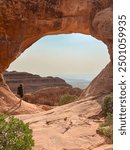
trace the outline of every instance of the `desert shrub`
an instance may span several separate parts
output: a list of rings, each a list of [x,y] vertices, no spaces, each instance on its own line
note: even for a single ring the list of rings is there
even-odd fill
[[[103,104],[102,105],[102,113],[104,118],[104,122],[101,124],[100,125],[98,129],[97,130],[98,134],[103,135],[106,139],[108,143],[112,143],[113,141],[113,97],[109,95],[110,96],[105,97],[104,100]]]
[[[105,140],[109,143],[112,143],[113,141],[113,115],[112,114],[108,114],[103,123],[101,124],[100,125],[97,131],[98,131],[98,134],[102,135],[107,139]]]
[[[112,114],[113,112],[113,98],[110,94],[108,97],[107,95],[104,99],[102,106],[102,113],[105,118],[108,114]]]
[[[103,135],[106,139],[107,143],[112,143],[113,141],[113,126],[102,126],[101,128],[101,125],[98,129],[98,133],[101,135]]]
[[[11,116],[11,117],[3,115],[4,114],[0,114],[0,150],[31,150],[34,145],[34,140],[32,138],[32,131],[33,130],[29,129],[29,125],[24,123],[24,122],[18,119]]]
[[[100,126],[102,127],[103,126],[112,126],[113,122],[113,114],[111,114],[109,113],[106,117],[104,121]]]
[[[64,105],[70,103],[76,100],[78,97],[75,95],[64,94],[64,96],[63,94],[60,98],[60,100],[58,104],[59,105],[61,105],[59,106]]]

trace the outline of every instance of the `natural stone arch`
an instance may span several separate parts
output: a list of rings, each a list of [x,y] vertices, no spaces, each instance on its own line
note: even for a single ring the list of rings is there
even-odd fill
[[[46,35],[66,33],[81,33],[91,35],[96,38],[101,40],[107,45],[109,54],[111,59],[111,61],[105,69],[98,76],[90,85],[83,94],[82,97],[94,96],[99,97],[104,94],[110,93],[112,90],[112,24],[113,26],[112,19],[112,0],[52,0],[27,0],[29,1],[24,0],[18,1],[20,0],[1,0],[0,5],[0,70],[1,78],[0,76],[1,85],[5,85],[2,76],[2,72],[6,70],[11,62],[13,61],[32,44],[36,41],[42,37]]]

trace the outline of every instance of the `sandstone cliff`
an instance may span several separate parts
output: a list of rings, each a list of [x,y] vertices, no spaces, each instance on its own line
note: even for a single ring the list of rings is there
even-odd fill
[[[17,57],[36,41],[42,37],[53,34],[72,33],[82,33],[87,35],[91,35],[96,38],[103,41],[108,47],[108,52],[110,56],[110,62],[96,78],[92,82],[81,96],[81,100],[63,107],[54,109],[49,112],[45,114],[40,113],[32,115],[22,116],[18,116],[25,121],[30,122],[30,125],[33,129],[34,133],[34,137],[36,141],[35,150],[42,150],[40,149],[53,150],[104,150],[109,147],[103,145],[104,143],[104,138],[96,134],[96,130],[99,124],[97,120],[92,119],[88,118],[100,112],[100,106],[96,100],[101,98],[102,96],[112,92],[112,65],[113,55],[112,43],[113,39],[112,32],[113,27],[112,12],[112,0],[27,0],[1,0],[0,3],[0,110],[3,111],[11,106],[15,104],[19,101],[11,92],[8,87],[5,83],[2,74]],[[30,104],[23,102],[19,110],[18,109],[19,113],[30,112],[28,111],[36,112],[37,108]]]
[[[25,93],[35,92],[35,91],[48,87],[54,87],[58,86],[71,87],[71,85],[67,84],[64,80],[58,77],[52,77],[50,76],[46,77],[42,77],[38,75],[34,75],[30,73],[24,72],[18,72],[14,71],[10,72],[7,71],[3,73],[5,80],[8,85],[13,92],[14,93],[16,94],[17,92],[17,88],[21,82],[24,86],[24,89]]]
[[[91,35],[96,38],[103,41],[107,45],[110,58],[110,64],[104,70],[90,85],[86,90],[83,96],[88,97],[94,95],[98,97],[102,96],[102,93],[110,93],[112,90],[112,57],[113,59],[112,52],[112,8],[112,0],[54,0],[45,0],[41,1],[37,0],[27,0],[29,1],[24,0],[18,1],[20,0],[1,0],[0,3],[0,75],[1,86],[3,83],[5,86],[2,76],[2,72],[6,70],[11,62],[12,62],[33,43],[42,37],[46,35],[66,33],[83,33],[87,35]],[[101,80],[106,82],[101,85]]]

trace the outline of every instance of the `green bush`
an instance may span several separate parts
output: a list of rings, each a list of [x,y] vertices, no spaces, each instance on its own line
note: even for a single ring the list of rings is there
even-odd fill
[[[104,100],[103,104],[102,105],[102,113],[104,118],[104,122],[101,124],[100,125],[97,131],[99,133],[97,134],[103,135],[106,139],[108,143],[112,143],[113,141],[113,97],[109,95],[110,96],[105,97]]]
[[[113,97],[109,95],[108,97],[107,95],[104,99],[102,106],[102,113],[105,118],[108,114],[112,114],[113,112]]]
[[[100,124],[100,125],[97,131],[98,134],[102,135],[107,139],[105,140],[109,143],[112,143],[113,141],[113,123],[112,125],[113,120],[112,122],[113,118],[111,115],[106,118],[104,123]]]
[[[70,103],[76,100],[77,100],[78,97],[75,95],[64,94],[64,96],[63,94],[60,98],[60,100],[58,104],[59,105],[61,105],[59,106],[64,105]]]
[[[108,114],[105,119],[105,126],[109,126],[113,125],[113,114],[109,113]]]
[[[101,125],[98,129],[98,133],[101,135],[105,136],[106,140],[108,143],[112,143],[113,141],[113,127],[111,126],[102,126],[101,128]]]
[[[29,125],[24,123],[24,122],[18,119],[13,117],[9,117],[2,114],[0,114],[0,150],[31,150],[34,145],[34,140],[32,138],[32,131],[33,130],[29,129]]]

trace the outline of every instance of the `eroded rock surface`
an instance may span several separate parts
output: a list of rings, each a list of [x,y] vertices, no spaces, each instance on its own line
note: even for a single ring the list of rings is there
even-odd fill
[[[110,150],[113,148],[109,145],[105,146],[105,139],[97,134],[96,131],[101,121],[100,119],[91,119],[95,117],[92,116],[98,115],[100,111],[100,105],[95,101],[90,99],[89,98],[87,102],[84,98],[84,100],[79,101],[53,109],[45,113],[41,113],[26,115],[18,115],[17,117],[25,121],[25,122],[29,122],[30,126],[33,130],[33,132],[35,143],[33,150],[107,150],[108,146],[111,148]]]
[[[44,110],[37,106],[32,104],[30,104],[24,101],[22,101],[13,94],[10,90],[3,86],[0,86],[0,112],[2,112],[8,114],[19,114],[19,113],[23,114],[36,113],[41,111]]]
[[[34,150],[103,150],[112,149],[112,145],[104,145],[105,140],[96,133],[100,120],[90,119],[93,116],[97,115],[101,110],[100,106],[97,102],[97,98],[100,101],[103,96],[112,92],[112,52],[113,54],[112,45],[112,0],[49,0],[10,0],[1,0],[0,3],[0,112],[8,112],[12,107],[17,108],[14,114],[23,113],[36,113],[34,114],[17,116],[30,124],[31,129],[32,127],[36,146],[35,144]],[[107,45],[110,58],[110,62],[92,82],[81,96],[81,100],[59,108],[55,108],[45,113],[37,113],[42,110],[34,105],[24,102],[19,106],[20,99],[16,98],[5,83],[2,74],[16,58],[37,40],[46,35],[56,34],[60,34],[63,33],[82,33],[87,35],[91,35],[96,38],[103,41]]]
[[[112,0],[27,0],[1,0],[0,3],[0,108],[4,113],[5,109],[8,109],[19,101],[11,92],[5,83],[3,79],[2,74],[17,57],[36,41],[42,37],[48,35],[54,34],[71,33],[82,33],[87,35],[91,35],[96,38],[103,41],[108,47],[108,52],[110,56],[110,62],[98,76],[92,82],[81,96],[82,100],[79,101],[60,108],[53,109],[46,114],[39,113],[34,115],[28,115],[18,116],[26,122],[30,122],[30,126],[32,127],[34,132],[34,136],[36,143],[34,150],[93,150],[98,147],[100,150],[105,147],[100,145],[104,144],[104,138],[96,134],[96,130],[99,124],[95,119],[94,121],[88,118],[100,112],[100,106],[96,100],[106,94],[112,92],[112,58],[113,60],[112,52],[113,54],[112,45],[112,28],[113,24],[112,19]],[[37,112],[39,110],[32,105],[24,102],[23,101],[21,109],[19,109],[19,113],[23,113],[29,110]]]
[[[45,0],[41,1],[37,0],[27,0],[29,1],[23,0],[22,1],[16,0],[1,0],[0,3],[0,74],[7,69],[10,63],[13,61],[32,44],[36,41],[42,37],[46,35],[66,33],[82,33],[87,35],[91,35],[98,39],[103,41],[108,47],[108,51],[111,59],[111,64],[112,62],[112,0],[54,0]],[[112,90],[112,64],[110,68],[108,73],[108,67],[106,67],[102,73],[90,84],[89,90],[86,90],[85,96],[90,95],[101,96],[100,92],[101,93],[108,92],[109,94]],[[101,87],[96,94],[94,89],[98,89],[100,81],[103,76],[104,80],[109,81],[99,87]],[[104,77],[104,72],[107,72]],[[87,92],[91,91],[90,93]]]
[[[96,97],[93,99],[96,99],[100,101],[102,98],[103,97],[108,94],[110,94],[113,90],[113,81],[112,83],[113,77],[113,70],[112,72],[113,66],[111,65],[113,65],[111,61],[101,72],[91,83],[84,91],[81,95],[80,98],[83,99],[81,98],[86,98],[92,95]]]

